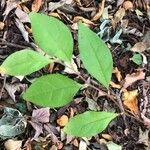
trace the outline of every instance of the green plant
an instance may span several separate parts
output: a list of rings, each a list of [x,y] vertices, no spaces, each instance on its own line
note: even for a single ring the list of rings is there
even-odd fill
[[[73,39],[71,33],[66,25],[65,25],[60,21],[58,19],[41,14],[35,13],[30,13],[29,17],[30,16],[34,39],[37,44],[49,57],[43,56],[42,54],[29,49],[25,49],[12,54],[4,61],[0,67],[1,74],[6,74],[15,76],[22,75],[27,75],[32,73],[55,61],[65,64],[69,64],[70,69],[72,69],[79,77],[85,81],[85,79],[81,76],[79,72],[75,71],[71,64],[73,49]],[[105,87],[108,88],[111,78],[113,66],[113,62],[110,50],[108,48],[104,42],[92,31],[82,23],[79,23],[78,36],[78,41],[81,59],[86,70],[97,80]],[[72,100],[75,95],[83,85],[78,83],[67,77],[63,75],[59,74],[52,74],[48,75],[45,75],[35,80],[23,95],[24,99],[38,105],[42,106],[51,107],[51,108],[63,106],[72,101]],[[96,134],[104,130],[107,126],[110,121],[115,118],[119,114],[108,112],[100,112],[88,111],[84,113],[77,115],[70,119],[69,123],[65,126],[64,131],[69,134],[81,137],[86,136],[91,136]]]

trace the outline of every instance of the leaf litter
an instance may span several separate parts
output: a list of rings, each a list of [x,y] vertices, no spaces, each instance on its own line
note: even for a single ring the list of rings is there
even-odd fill
[[[6,46],[3,42],[0,46],[2,50],[0,54],[1,62],[3,61],[3,56],[7,56],[18,49],[17,45],[31,47],[33,41],[32,36],[32,31],[30,25],[30,21],[27,14],[31,11],[40,12],[48,14],[57,17],[70,27],[75,40],[77,39],[76,34],[78,21],[81,21],[94,30],[108,45],[112,51],[114,62],[114,69],[110,88],[109,90],[114,92],[123,90],[121,99],[126,113],[134,113],[130,116],[126,116],[126,121],[129,125],[129,134],[126,136],[124,132],[124,121],[119,118],[113,121],[104,133],[109,135],[110,134],[114,142],[106,140],[103,143],[99,142],[102,135],[97,136],[87,139],[78,139],[74,137],[70,137],[63,133],[63,127],[74,114],[78,114],[87,110],[99,110],[97,111],[113,109],[113,111],[117,110],[116,105],[108,99],[107,94],[101,93],[94,90],[83,88],[77,101],[73,102],[62,111],[61,109],[61,115],[58,115],[59,109],[40,108],[26,102],[27,111],[24,111],[25,115],[21,114],[18,110],[14,109],[15,112],[19,112],[20,118],[24,121],[22,125],[24,126],[22,131],[13,135],[9,136],[11,140],[6,141],[8,144],[12,142],[14,143],[18,141],[18,147],[22,147],[21,142],[31,139],[31,147],[39,147],[46,150],[49,144],[52,149],[90,149],[92,150],[101,147],[106,147],[112,150],[123,149],[145,149],[145,146],[149,146],[147,141],[148,137],[148,130],[150,125],[149,108],[149,100],[144,108],[141,102],[141,98],[145,101],[142,88],[144,82],[148,82],[147,87],[149,82],[147,79],[150,75],[149,70],[150,65],[149,44],[149,13],[149,1],[145,0],[125,1],[122,0],[114,1],[105,0],[101,1],[92,0],[84,1],[86,0],[51,1],[33,0],[35,1],[23,0],[10,0],[6,1],[2,0],[0,12],[1,16],[0,21],[0,37],[8,42]],[[88,76],[82,64],[79,59],[79,55],[76,44],[75,46],[73,64],[75,72],[73,72],[69,70],[70,66],[64,68],[64,67],[59,64],[55,63],[49,69],[45,68],[42,70],[24,78],[24,77],[16,84],[10,82],[12,77],[7,77],[7,81],[5,87],[6,92],[3,91],[0,106],[8,108],[7,105],[10,105],[6,99],[9,97],[15,102],[10,106],[15,107],[18,102],[22,102],[21,94],[25,89],[24,85],[29,84],[29,81],[38,77],[42,74],[57,72],[69,75],[72,79],[79,80],[75,73],[79,71],[88,81],[90,83],[98,85],[96,81],[91,78],[87,78]],[[142,57],[142,63],[140,63],[136,60],[137,63],[132,62],[134,54],[140,54]],[[127,56],[123,66],[119,63],[122,59],[124,54]],[[30,128],[26,125],[26,121],[24,117],[27,117]],[[148,100],[150,91],[148,88],[146,96]],[[16,130],[17,124],[13,125],[12,129]],[[145,128],[145,133],[140,130],[141,128]],[[146,138],[144,141],[142,137],[143,133]],[[3,80],[1,80],[1,89],[3,85]],[[137,121],[133,118],[140,114],[137,118]],[[145,125],[139,125],[140,121]],[[14,118],[12,122],[13,124],[16,120]],[[8,149],[6,145],[8,145],[5,142],[5,148]],[[1,120],[4,117],[2,113]],[[25,128],[27,132],[23,132]],[[5,138],[9,138],[7,136],[3,136]],[[15,135],[16,139],[12,139]],[[60,133],[63,136],[60,138]],[[143,144],[142,148],[140,146]],[[38,144],[40,142],[40,146]]]

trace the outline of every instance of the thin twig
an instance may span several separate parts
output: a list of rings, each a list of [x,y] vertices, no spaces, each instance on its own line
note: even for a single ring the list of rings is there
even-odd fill
[[[0,41],[3,41],[1,42],[0,43],[0,45],[5,45],[19,48],[24,49],[29,47],[25,46],[24,46],[17,44],[9,42],[8,42],[2,39],[0,39]]]
[[[126,120],[126,117],[125,112],[121,98],[121,93],[119,92],[120,93],[116,93],[116,97],[119,105],[120,107],[121,113],[123,114],[123,118],[125,125],[126,129],[128,129],[128,124]]]

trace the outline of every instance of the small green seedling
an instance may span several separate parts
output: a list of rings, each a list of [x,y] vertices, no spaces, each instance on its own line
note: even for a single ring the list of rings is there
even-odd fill
[[[72,56],[73,50],[73,39],[70,31],[68,27],[63,23],[56,18],[37,13],[30,13],[29,17],[30,16],[33,34],[34,39],[36,43],[46,54],[50,56],[49,59],[41,54],[30,49],[26,49],[16,52],[12,54],[4,61],[0,67],[1,74],[13,75],[14,76],[23,75],[27,75],[32,73],[55,61],[60,61],[71,65]],[[108,88],[111,79],[113,66],[113,62],[111,53],[106,44],[92,31],[82,23],[79,23],[78,28],[78,42],[81,60],[85,68],[89,73],[92,76],[104,86]],[[63,106],[71,102],[76,93],[84,86],[69,78],[64,75],[58,74],[48,74],[50,75],[45,75],[35,80],[23,95],[24,99],[38,105],[51,108]],[[115,118],[118,114],[110,112],[102,112],[88,111],[86,112],[75,116],[70,119],[69,123],[65,126],[64,131],[69,134],[80,137],[87,137],[95,135],[103,131],[107,126],[111,120]]]

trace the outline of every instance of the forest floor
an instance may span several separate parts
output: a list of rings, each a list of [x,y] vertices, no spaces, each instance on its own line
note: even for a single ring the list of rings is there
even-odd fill
[[[61,150],[119,150],[150,150],[150,60],[150,4],[149,0],[133,0],[129,1],[121,0],[54,0],[0,0],[0,62],[3,63],[6,58],[13,53],[22,49],[29,48],[35,49],[35,44],[32,35],[32,30],[28,13],[32,11],[42,13],[59,18],[63,22],[69,27],[74,38],[75,48],[73,49],[78,49],[77,44],[77,24],[80,20],[103,39],[110,49],[113,57],[114,67],[112,78],[109,89],[109,92],[104,88],[93,78],[88,74],[80,63],[78,50],[74,51],[74,59],[78,69],[88,81],[100,87],[104,92],[113,93],[117,96],[115,103],[105,95],[99,94],[96,90],[89,88],[84,89],[76,95],[71,103],[60,108],[54,109],[45,109],[23,100],[22,94],[30,85],[32,80],[44,74],[53,73],[64,73],[74,80],[78,80],[75,74],[65,71],[65,67],[58,63],[51,64],[40,70],[27,76],[22,77],[0,76],[0,137],[0,150],[6,149],[7,150]],[[64,121],[64,116],[69,118],[74,115],[79,114],[87,110],[120,112],[124,114],[111,121],[107,128],[101,133],[95,136],[88,138],[78,138],[64,134],[63,129],[63,125],[59,122]],[[49,122],[36,124],[31,119],[38,116],[42,118],[41,113],[43,113],[49,118]],[[4,126],[6,122],[10,121],[10,114],[13,114],[10,124],[11,128]],[[126,97],[122,96],[126,91]],[[20,118],[19,122],[18,124],[18,118]]]

